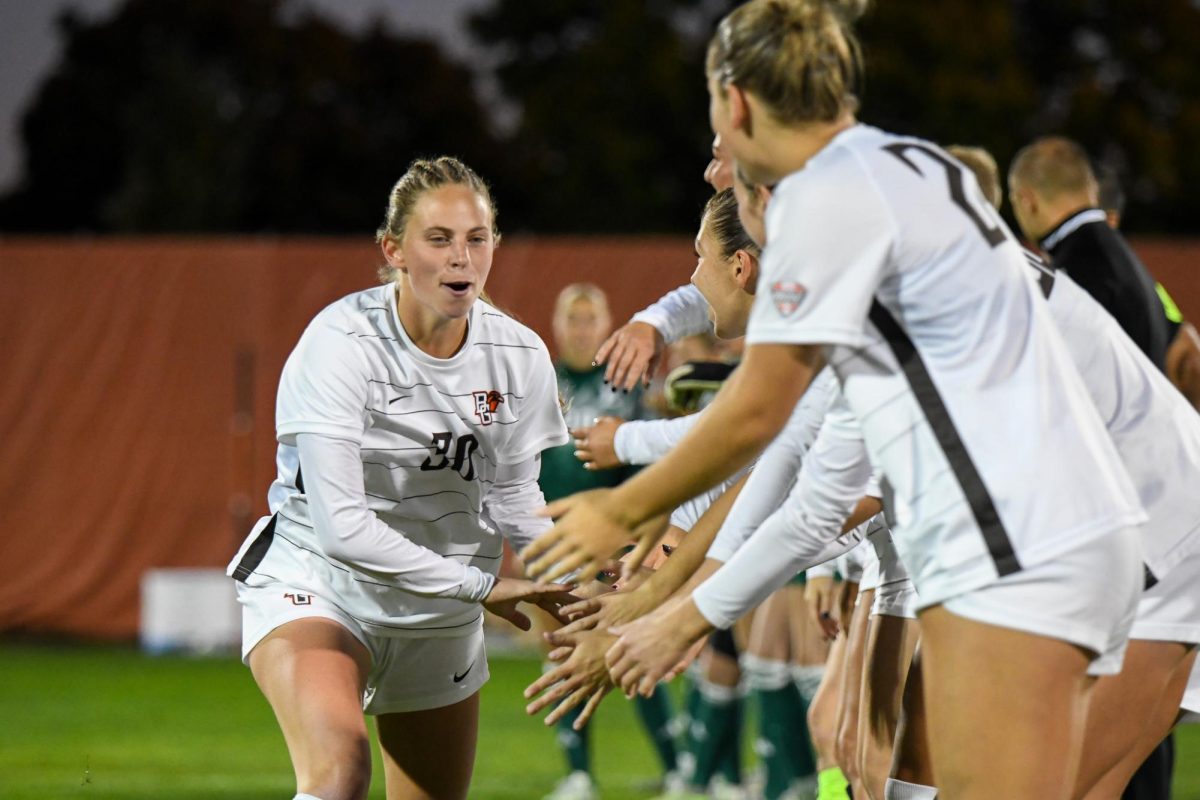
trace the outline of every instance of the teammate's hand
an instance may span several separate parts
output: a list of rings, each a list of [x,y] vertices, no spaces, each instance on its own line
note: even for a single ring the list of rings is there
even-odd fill
[[[607,653],[606,659],[611,679],[631,698],[636,692],[649,697],[659,681],[676,672],[676,668],[696,642],[711,632],[712,626],[700,613],[690,598],[684,598],[659,612],[646,615],[631,623],[610,630],[620,637]]]
[[[526,706],[526,714],[535,715],[555,702],[561,701],[544,719],[546,725],[553,725],[570,710],[586,700],[586,706],[573,724],[574,730],[581,730],[612,686],[605,663],[605,653],[615,640],[615,636],[602,629],[578,632],[562,638],[564,644],[550,654],[550,660],[563,662],[544,674],[524,691],[525,698],[530,699],[540,695]]]
[[[625,563],[625,571],[638,567],[663,534],[669,521],[668,515],[662,515],[639,525],[630,525],[622,520],[611,500],[612,489],[596,489],[566,497],[549,504],[541,513],[556,519],[554,527],[534,540],[520,555],[529,576],[537,580],[551,581],[581,569],[586,574],[596,573],[605,568],[617,550],[632,541],[637,543],[634,553]]]
[[[568,646],[572,636],[579,632],[596,629],[603,630],[630,622],[653,610],[653,601],[649,593],[636,591],[620,591],[590,600],[585,600],[563,608],[563,614],[572,620],[569,624],[555,631],[550,631],[545,634],[546,641],[556,646]]]
[[[561,611],[563,607],[578,602],[578,598],[570,593],[571,586],[563,584],[553,584],[537,583],[525,580],[498,577],[489,593],[482,603],[488,611],[508,621],[521,630],[528,631],[531,627],[531,619],[516,608],[520,602],[528,602],[541,607],[562,624],[567,622]]]
[[[628,323],[612,333],[599,349],[595,357],[595,364],[608,364],[604,379],[615,389],[632,390],[640,381],[647,386],[657,368],[665,349],[665,341],[661,333],[649,323],[633,321]]]
[[[584,465],[585,469],[592,470],[612,469],[623,465],[615,451],[615,439],[616,431],[625,420],[614,416],[604,416],[596,419],[592,426],[576,428],[570,431],[574,441],[575,449],[574,454]]]
[[[813,615],[815,621],[827,641],[835,639],[839,631],[839,623],[834,614],[835,609],[836,589],[833,578],[829,576],[808,577],[804,589],[804,598],[808,607]]]

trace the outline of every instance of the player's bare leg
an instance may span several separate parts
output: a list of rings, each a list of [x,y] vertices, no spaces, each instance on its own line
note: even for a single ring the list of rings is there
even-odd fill
[[[422,711],[382,714],[376,718],[377,729],[384,766],[388,800],[457,800],[467,797],[475,759],[479,712],[479,692],[453,705]]]
[[[830,648],[825,674],[809,707],[808,714],[808,724],[814,748],[816,752],[818,770],[822,771],[839,766],[836,757],[838,711],[845,667],[845,648],[846,636],[840,633]]]
[[[830,645],[809,606],[801,586],[790,584],[785,589],[789,607],[788,614],[791,659],[796,682],[806,703],[810,704],[823,675],[829,657]]]
[[[1067,800],[1079,765],[1089,691],[1095,680],[1086,674],[1092,653],[1065,641],[974,621],[952,613],[940,605],[925,609],[920,616],[929,740],[939,797],[948,800],[1007,800],[1036,797],[1040,800]]]
[[[1100,677],[1093,692],[1089,707],[1081,762],[1074,797],[1095,800],[1120,796],[1133,774],[1174,725],[1197,651],[1195,646],[1182,643],[1134,639],[1129,642],[1121,674]]]
[[[371,661],[367,649],[340,624],[324,618],[305,618],[284,624],[265,637],[250,653],[249,663],[253,676],[273,709],[284,736],[296,776],[297,791],[327,800],[360,800],[367,795],[371,770],[370,744],[362,709],[362,694]]]
[[[887,615],[876,615],[869,618],[861,694],[858,730],[859,773],[869,800],[882,800],[885,784],[892,766],[893,753],[906,679],[919,635],[917,620]]]
[[[923,680],[920,647],[914,653],[904,686],[902,698],[902,710],[898,722],[890,777],[909,784],[932,787],[935,782],[926,728]]]
[[[838,764],[850,782],[855,796],[861,797],[866,796],[859,768],[859,760],[857,752],[859,707],[861,700],[861,690],[868,618],[874,595],[873,588],[859,592],[847,631],[846,662],[839,714],[837,749]]]

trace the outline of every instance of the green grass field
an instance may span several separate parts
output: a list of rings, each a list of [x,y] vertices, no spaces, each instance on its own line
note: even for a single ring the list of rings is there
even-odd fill
[[[193,659],[143,656],[134,649],[0,645],[0,797],[4,800],[56,800],[60,798],[198,800],[204,798],[285,799],[294,791],[286,753],[271,713],[244,667],[232,658]],[[484,691],[482,728],[472,797],[490,800],[528,800],[540,798],[561,774],[562,765],[550,731],[524,714],[520,690],[538,675],[539,663],[531,658],[491,657],[492,679]],[[615,697],[604,703],[592,738],[604,798],[645,798],[658,769],[628,703]],[[1187,726],[1179,735],[1175,800],[1200,800],[1200,726]],[[383,798],[381,778],[372,789],[371,798]]]

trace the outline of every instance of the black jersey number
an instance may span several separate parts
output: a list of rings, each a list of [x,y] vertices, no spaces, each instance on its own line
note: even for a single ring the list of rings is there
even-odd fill
[[[994,248],[1007,238],[1004,228],[999,224],[989,226],[988,222],[967,197],[964,187],[964,167],[933,148],[919,143],[902,142],[885,146],[884,149],[924,178],[921,168],[908,157],[909,150],[919,151],[942,166],[945,170],[951,199],[969,218],[979,231],[990,247]]]
[[[478,441],[472,433],[459,437],[455,443],[454,438],[450,432],[433,433],[430,445],[434,450],[419,467],[423,471],[435,471],[449,468],[456,472],[466,481],[474,480],[476,474],[472,457],[478,448]],[[453,444],[454,453],[453,457],[449,456]],[[436,463],[434,458],[441,458]]]

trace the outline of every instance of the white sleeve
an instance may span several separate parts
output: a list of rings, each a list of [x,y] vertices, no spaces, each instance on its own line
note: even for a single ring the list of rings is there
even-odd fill
[[[816,378],[797,404],[784,428],[759,458],[746,484],[708,550],[707,557],[719,561],[728,561],[736,551],[773,512],[781,506],[795,484],[803,459],[817,437],[827,411],[832,394],[836,389],[836,380],[827,367]]]
[[[843,536],[841,529],[862,496],[872,470],[857,422],[844,406],[831,409],[815,442],[805,458],[797,483],[783,506],[770,516],[725,565],[694,591],[692,597],[703,616],[718,627],[726,628],[799,572],[841,554],[861,541],[866,524]]]
[[[867,343],[866,329],[869,310],[886,271],[896,236],[896,226],[890,212],[870,178],[855,162],[848,160],[813,177],[808,170],[791,175],[779,184],[766,211],[767,246],[763,253],[760,276],[747,331],[746,345],[774,343],[862,346]]]
[[[671,513],[669,521],[671,525],[687,533],[692,530],[711,505],[715,501],[741,479],[751,469],[747,467],[742,469],[715,487],[684,502]]]
[[[480,602],[490,591],[495,579],[489,573],[446,557],[413,542],[381,521],[367,506],[360,447],[352,440],[302,432],[296,438],[310,514],[321,549],[326,556],[396,587],[417,595]]]
[[[631,321],[644,322],[653,326],[661,333],[665,341],[669,344],[691,335],[711,332],[712,325],[708,315],[708,304],[699,290],[694,285],[689,284],[673,290],[645,309],[635,314]]]
[[[354,336],[330,326],[320,314],[307,328],[287,360],[281,376],[276,405],[276,428],[278,441],[294,447],[297,433],[311,433],[337,437],[361,443],[367,423],[368,368],[366,360]]]
[[[835,577],[837,571],[836,556],[835,558],[808,568],[806,572],[807,579],[814,579],[822,577]]]
[[[553,522],[548,518],[536,514],[545,504],[544,496],[538,484],[541,462],[540,453],[525,461],[518,464],[498,466],[495,482],[489,490],[483,502],[487,516],[518,553],[542,533],[553,527]]]
[[[667,454],[687,433],[696,423],[699,417],[699,413],[671,419],[629,421],[618,426],[614,439],[614,448],[617,458],[625,465],[644,465],[653,463]]]
[[[514,405],[513,411],[516,421],[505,425],[505,436],[498,446],[498,464],[519,464],[527,461],[547,449],[565,444],[570,440],[559,399],[557,378],[548,351],[539,339],[538,348],[528,375],[521,375],[521,394],[513,396],[510,400]]]

